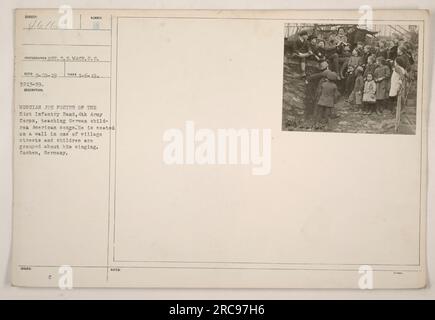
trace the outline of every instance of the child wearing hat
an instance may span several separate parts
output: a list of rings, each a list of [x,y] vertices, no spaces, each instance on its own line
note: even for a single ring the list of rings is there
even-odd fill
[[[389,97],[389,87],[390,83],[389,81],[391,74],[390,69],[385,59],[381,56],[376,59],[376,67],[373,74],[374,79],[376,83],[376,100],[377,108],[376,112],[379,114],[383,113],[383,111],[386,106],[386,102]]]
[[[318,88],[319,92],[318,96],[319,96],[315,110],[315,124],[318,129],[319,124],[324,121],[328,122],[330,116],[333,108],[339,96],[339,92],[335,82],[339,79],[336,73],[331,71],[326,72],[326,77],[321,83]]]

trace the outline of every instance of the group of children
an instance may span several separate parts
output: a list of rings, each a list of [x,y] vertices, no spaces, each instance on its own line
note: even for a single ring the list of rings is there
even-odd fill
[[[315,88],[314,115],[316,122],[329,119],[333,108],[340,94],[345,96],[345,101],[349,103],[355,111],[365,114],[382,114],[385,109],[389,109],[391,113],[395,111],[396,99],[404,78],[413,63],[412,54],[412,43],[396,38],[390,41],[379,41],[372,45],[366,44],[361,40],[354,43],[349,43],[344,28],[340,28],[335,32],[330,34],[327,41],[318,36],[310,35],[305,31],[300,32],[296,41],[294,56],[298,57],[301,63],[302,77],[306,79],[307,84],[311,81],[316,83],[311,87]],[[307,76],[305,72],[305,62],[310,59],[319,62],[320,72]]]

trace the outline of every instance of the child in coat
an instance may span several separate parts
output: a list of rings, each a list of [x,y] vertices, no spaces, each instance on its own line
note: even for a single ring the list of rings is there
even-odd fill
[[[377,86],[376,91],[376,97],[377,103],[376,101],[377,108],[376,112],[379,114],[382,114],[388,100],[389,96],[390,82],[390,78],[391,74],[390,69],[386,62],[387,61],[381,56],[376,59],[376,64],[377,66],[374,71],[373,76]]]
[[[325,49],[325,41],[323,40],[318,40],[317,43],[316,48],[314,48],[313,52],[313,56],[317,61],[321,62],[326,60]]]
[[[315,125],[317,129],[322,122],[329,123],[329,118],[332,112],[332,110],[339,96],[338,88],[335,82],[339,79],[335,72],[330,71],[326,73],[326,77],[323,81],[319,86],[319,98],[316,105],[315,110]]]
[[[356,68],[355,73],[355,77],[354,86],[351,94],[350,95],[349,102],[354,105],[356,110],[362,112],[364,111],[362,105],[362,100],[364,88],[363,68],[361,66]]]
[[[376,84],[373,78],[373,74],[372,73],[368,73],[366,79],[365,84],[364,82],[363,99],[364,109],[366,110],[366,114],[371,114],[375,112],[376,112]]]
[[[354,69],[356,69],[358,66],[362,64],[362,59],[358,54],[358,52],[355,48],[352,52],[352,54],[343,64],[341,69],[341,73],[344,74],[350,65]]]
[[[388,58],[388,50],[386,46],[384,41],[379,41],[378,46],[378,48],[376,53],[376,57],[383,57],[386,61]]]
[[[405,80],[404,80],[407,74],[406,70],[395,61],[393,66],[393,70],[390,82],[389,98],[388,102],[388,106],[390,110],[393,115],[396,111],[397,107],[397,98],[400,93],[403,86]]]

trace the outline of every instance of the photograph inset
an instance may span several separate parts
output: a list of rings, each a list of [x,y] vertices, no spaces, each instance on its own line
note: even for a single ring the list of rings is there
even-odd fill
[[[415,134],[416,125],[417,76],[418,52],[418,28],[414,25],[373,25],[370,29],[348,24],[286,24],[284,32],[284,62],[282,131],[297,131],[396,134]]]

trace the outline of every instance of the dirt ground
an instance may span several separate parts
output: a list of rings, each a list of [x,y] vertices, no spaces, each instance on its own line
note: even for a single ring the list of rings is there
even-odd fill
[[[327,127],[313,128],[312,121],[305,119],[304,112],[305,82],[295,70],[295,66],[287,63],[284,66],[283,111],[282,128],[287,131],[313,131],[334,132],[391,134],[397,133],[402,134],[415,134],[415,99],[410,97],[407,107],[401,117],[402,119],[398,132],[395,132],[395,115],[388,110],[384,110],[384,113],[380,115],[376,114],[366,115],[361,113],[344,101],[345,97],[340,97],[338,102],[334,108],[332,116]]]

